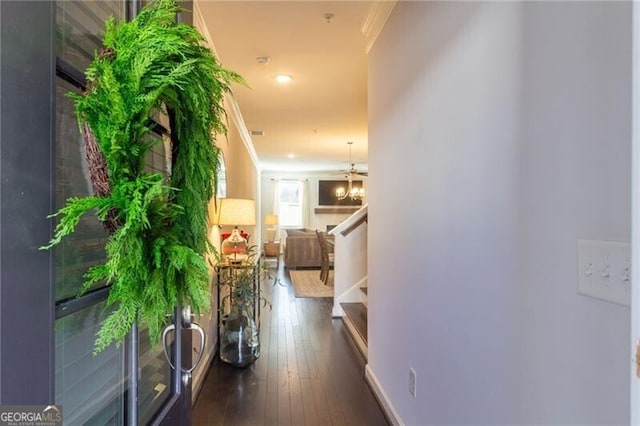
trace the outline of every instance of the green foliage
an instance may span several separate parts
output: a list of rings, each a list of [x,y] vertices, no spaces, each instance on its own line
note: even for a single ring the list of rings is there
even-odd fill
[[[248,258],[238,265],[234,265],[224,269],[221,273],[218,285],[229,290],[222,298],[220,308],[224,311],[226,306],[230,304],[229,309],[232,311],[247,313],[252,311],[256,301],[264,306],[271,308],[271,303],[263,295],[259,288],[254,287],[254,283],[258,280],[259,276],[264,276],[267,280],[272,279],[269,273],[270,272],[262,258],[256,259],[256,250],[255,246],[248,247]],[[275,280],[274,284],[281,284],[280,280]]]
[[[62,208],[55,214],[47,216],[50,218],[60,216],[61,218],[54,231],[54,237],[47,246],[40,247],[43,249],[48,249],[59,243],[63,237],[72,233],[80,219],[87,211],[97,208],[97,217],[104,220],[109,207],[109,200],[99,197],[92,197],[76,198],[74,197],[67,200],[66,206]]]
[[[175,22],[176,0],[156,0],[131,22],[118,22],[112,18],[107,21],[103,48],[86,71],[88,89],[84,95],[72,94],[80,127],[85,123],[91,128],[106,164],[111,192],[107,196],[69,199],[56,215],[61,218],[48,248],[59,243],[63,237],[71,233],[84,213],[95,209],[97,217],[103,221],[114,212],[118,227],[109,238],[106,248],[107,258],[105,263],[91,268],[85,275],[84,292],[102,280],[111,286],[106,306],[115,305],[116,309],[103,323],[97,337],[95,351],[99,352],[113,342],[120,343],[138,318],[148,325],[152,340],[156,341],[175,303],[191,305],[195,313],[208,309],[208,273],[204,257],[210,248],[207,239],[207,201],[214,196],[219,152],[212,140],[213,134],[226,131],[224,123],[223,97],[232,82],[242,82],[238,74],[222,68],[195,29]],[[150,114],[165,109],[171,120],[172,168],[169,183],[159,173],[144,173],[145,157],[153,146],[148,140]]]

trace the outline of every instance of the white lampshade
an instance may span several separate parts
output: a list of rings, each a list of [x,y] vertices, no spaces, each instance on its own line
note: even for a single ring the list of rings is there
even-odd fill
[[[279,224],[278,223],[278,215],[272,214],[267,214],[265,217],[264,221],[265,225],[271,225],[271,226]]]
[[[266,226],[266,230],[265,234],[267,242],[272,242],[276,239],[278,220],[278,216],[274,214],[267,214],[265,217],[264,222]]]
[[[246,261],[247,257],[248,244],[246,239],[241,236],[238,226],[256,226],[255,204],[254,200],[246,199],[220,198],[222,199],[212,200],[209,205],[209,214],[212,225],[230,225],[235,227],[232,232],[230,237],[225,239],[221,244],[220,250],[226,261],[233,263]]]
[[[210,207],[210,214],[213,213],[212,223],[217,225],[248,226],[256,226],[255,201],[250,199],[243,199],[223,198],[216,200],[217,207],[216,205],[212,210]]]

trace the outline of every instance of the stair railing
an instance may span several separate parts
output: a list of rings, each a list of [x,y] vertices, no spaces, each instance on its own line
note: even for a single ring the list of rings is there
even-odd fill
[[[334,257],[334,300],[332,313],[333,317],[344,317],[344,313],[339,303],[361,302],[362,298],[361,286],[366,285],[367,277],[367,238],[368,206],[365,205],[329,232],[335,236]]]

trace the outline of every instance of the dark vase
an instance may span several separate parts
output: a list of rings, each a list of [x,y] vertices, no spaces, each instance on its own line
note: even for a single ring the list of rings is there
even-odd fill
[[[259,358],[260,354],[259,331],[258,327],[255,322],[246,311],[232,310],[224,322],[220,345],[220,359],[226,363],[230,364],[237,367],[245,367],[249,365]]]

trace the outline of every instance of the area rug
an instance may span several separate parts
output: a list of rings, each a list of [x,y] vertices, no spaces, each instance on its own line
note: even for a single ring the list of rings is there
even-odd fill
[[[319,279],[320,270],[289,270],[289,272],[296,297],[301,298],[320,298],[333,297],[334,295],[333,283],[334,277],[334,271],[330,270],[328,284],[327,286]]]

